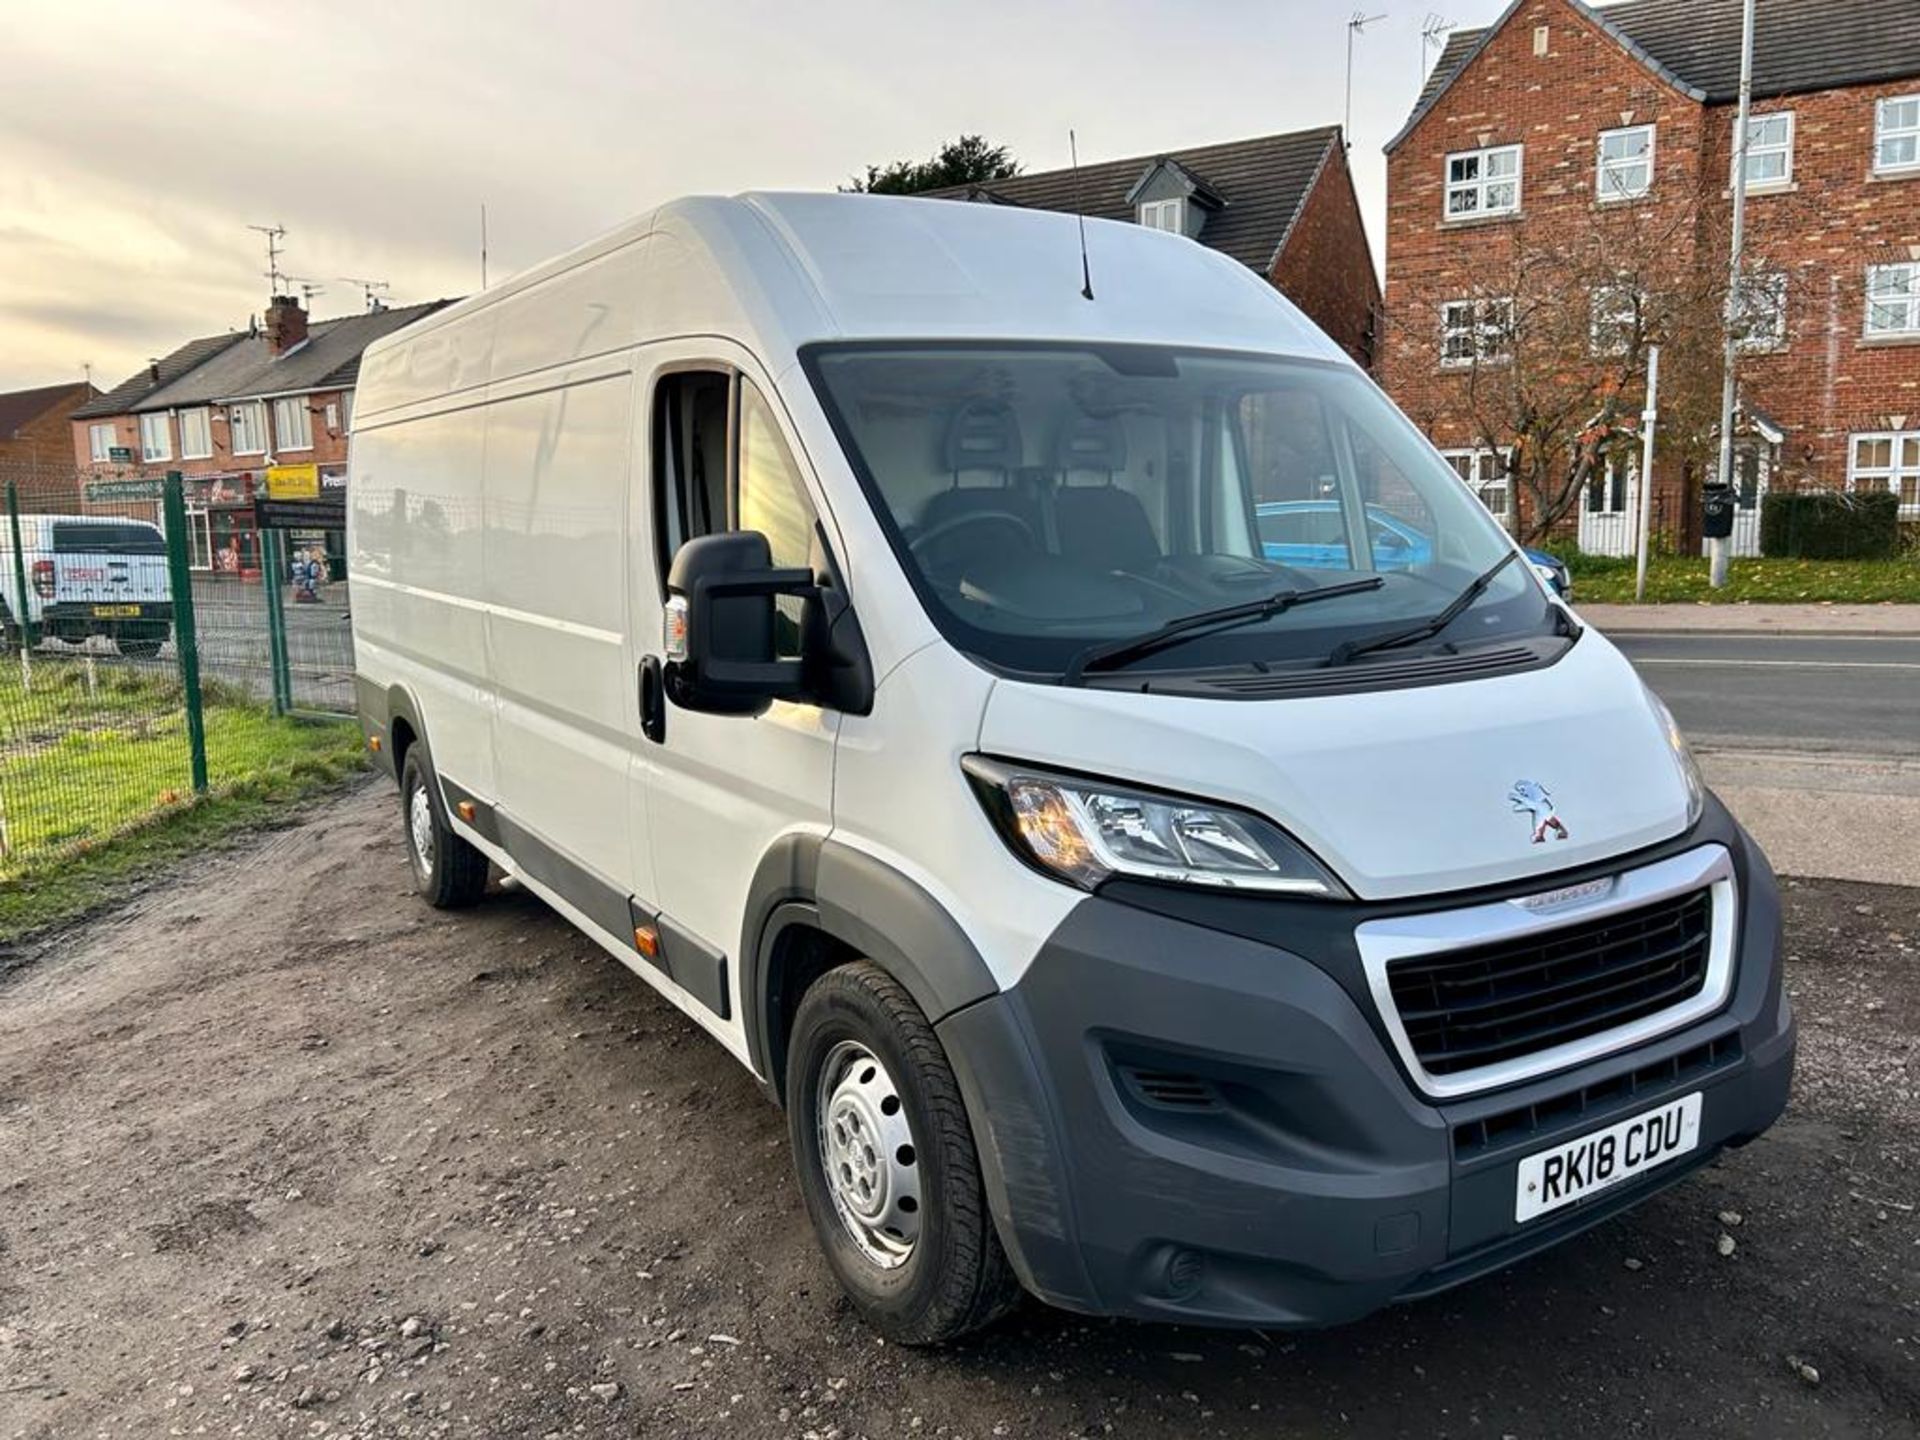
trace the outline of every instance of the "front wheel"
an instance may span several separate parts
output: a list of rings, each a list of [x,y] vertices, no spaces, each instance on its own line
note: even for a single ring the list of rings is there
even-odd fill
[[[465,908],[477,902],[485,891],[489,861],[477,848],[453,831],[445,815],[431,768],[419,743],[408,748],[401,771],[401,809],[408,851],[417,891],[437,909]]]
[[[989,1324],[1017,1304],[1021,1293],[988,1214],[974,1141],[956,1080],[936,1035],[907,992],[875,965],[864,961],[829,971],[806,992],[795,1019],[787,1066],[789,1127],[803,1198],[832,1270],[862,1318],[888,1338],[910,1345],[938,1344]]]

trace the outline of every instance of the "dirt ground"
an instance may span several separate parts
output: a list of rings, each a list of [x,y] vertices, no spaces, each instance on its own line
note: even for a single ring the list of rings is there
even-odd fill
[[[530,897],[507,892],[465,917],[438,916],[410,897],[391,787],[371,785],[321,807],[307,823],[205,862],[42,950],[0,987],[0,1437],[211,1435],[895,1437],[1158,1436],[1914,1436],[1920,1407],[1920,891],[1819,882],[1790,887],[1790,978],[1803,1022],[1800,1081],[1790,1115],[1768,1136],[1617,1221],[1508,1273],[1339,1331],[1287,1337],[1089,1321],[1031,1305],[990,1335],[938,1353],[885,1347],[852,1317],[816,1254],[789,1169],[782,1119],[734,1062],[644,986]]]

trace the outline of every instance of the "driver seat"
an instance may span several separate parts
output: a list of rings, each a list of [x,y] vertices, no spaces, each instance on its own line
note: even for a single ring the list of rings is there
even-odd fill
[[[923,508],[916,529],[922,537],[951,526],[950,532],[931,542],[922,558],[930,573],[956,579],[987,558],[1000,557],[1023,546],[1038,549],[1043,527],[1039,501],[1018,479],[1023,463],[1023,445],[1018,419],[1010,406],[998,400],[974,399],[959,407],[948,426],[942,454],[953,483],[930,498]],[[988,484],[962,484],[963,474],[985,472],[994,477]],[[1026,529],[1024,541],[1016,524],[988,522],[986,516],[1010,516]],[[972,517],[981,517],[978,524],[963,523]]]

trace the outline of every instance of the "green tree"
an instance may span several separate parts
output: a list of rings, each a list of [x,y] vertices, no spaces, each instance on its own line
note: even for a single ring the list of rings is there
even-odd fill
[[[979,183],[1016,176],[1021,168],[1004,145],[990,145],[981,135],[969,134],[947,143],[926,161],[902,160],[883,166],[868,165],[864,178],[856,178],[841,189],[845,192],[905,195],[956,185]]]

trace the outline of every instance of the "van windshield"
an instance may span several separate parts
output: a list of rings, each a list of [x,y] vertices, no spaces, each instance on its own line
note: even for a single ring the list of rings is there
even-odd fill
[[[1144,655],[1127,671],[1324,662],[1340,643],[1404,628],[1434,615],[1507,552],[1511,543],[1456,473],[1370,383],[1345,367],[1309,361],[1141,346],[1062,347],[931,344],[813,346],[803,359],[848,455],[921,599],[949,641],[997,669],[1058,678],[1089,647],[1144,634],[1193,615],[1283,592],[1342,585],[1349,591]],[[1434,645],[1546,633],[1552,612],[1525,565],[1507,565]]]

